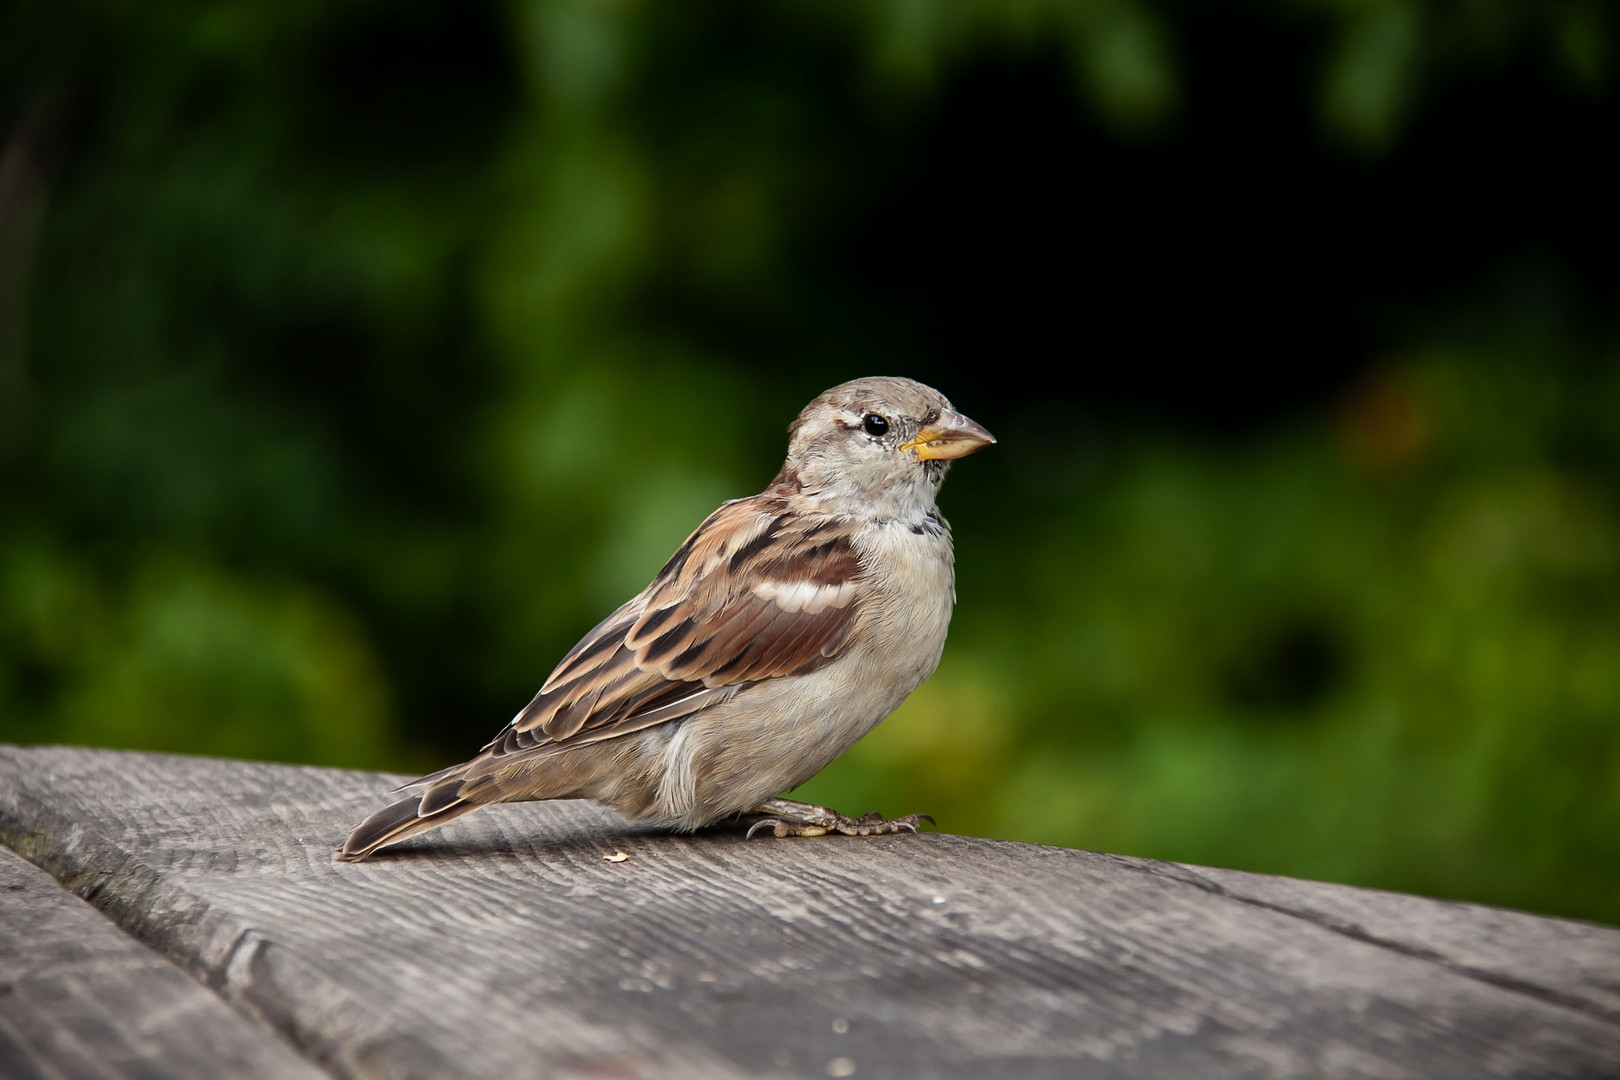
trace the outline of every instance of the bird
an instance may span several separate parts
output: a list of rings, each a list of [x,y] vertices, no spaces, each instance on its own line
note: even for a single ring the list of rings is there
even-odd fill
[[[356,825],[336,857],[352,863],[491,803],[569,798],[593,799],[638,822],[686,833],[727,818],[757,817],[746,836],[877,835],[916,831],[928,815],[848,817],[828,808],[780,797],[813,776],[883,721],[937,668],[955,603],[955,565],[950,529],[935,502],[950,463],[996,441],[984,427],[957,411],[939,391],[904,377],[867,377],[839,384],[813,399],[790,425],[786,461],[763,492],[723,503],[686,538],[646,588],[601,621],[564,656],[529,703],[474,757],[405,786],[410,793]]]

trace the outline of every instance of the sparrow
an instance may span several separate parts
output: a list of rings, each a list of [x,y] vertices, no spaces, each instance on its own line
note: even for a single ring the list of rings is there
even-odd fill
[[[568,798],[593,799],[636,821],[686,832],[735,815],[762,815],[747,836],[875,835],[917,830],[924,813],[886,820],[874,813],[857,818],[778,796],[809,779],[889,716],[939,664],[955,600],[954,559],[949,526],[936,508],[936,496],[950,462],[996,441],[933,388],[904,378],[868,377],[841,384],[814,398],[790,426],[786,462],[764,492],[722,504],[684,541],[648,586],[592,629],[566,654],[532,700],[476,756],[406,786],[412,793],[356,825],[337,858],[352,862],[491,803]]]

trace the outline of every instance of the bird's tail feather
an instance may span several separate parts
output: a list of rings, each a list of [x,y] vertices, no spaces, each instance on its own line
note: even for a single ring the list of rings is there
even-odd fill
[[[468,763],[460,763],[436,771],[414,779],[391,789],[391,793],[423,788],[435,784],[453,775],[459,775],[466,771]]]
[[[439,782],[417,794],[408,796],[371,815],[354,828],[338,856],[339,861],[360,862],[381,847],[403,840],[444,824],[483,805],[484,799],[469,798],[467,792],[463,792],[460,777]]]

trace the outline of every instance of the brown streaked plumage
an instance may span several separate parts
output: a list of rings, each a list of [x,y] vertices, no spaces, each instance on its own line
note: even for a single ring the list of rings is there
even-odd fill
[[[771,815],[759,824],[779,836],[912,831],[923,814],[887,821],[871,814],[859,819],[774,797],[809,778],[888,715],[937,665],[954,603],[954,569],[948,530],[933,503],[948,462],[995,441],[933,389],[903,378],[867,378],[836,386],[811,402],[791,426],[788,459],[765,492],[722,505],[689,536],[646,589],[594,628],[562,659],[531,702],[473,759],[418,780],[419,791],[377,812],[355,828],[338,857],[351,862],[489,803],[570,797],[595,798],[636,819],[685,830],[749,810]]]

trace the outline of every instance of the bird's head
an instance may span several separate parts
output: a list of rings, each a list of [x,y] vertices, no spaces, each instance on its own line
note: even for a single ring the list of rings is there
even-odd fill
[[[776,486],[803,496],[823,512],[877,520],[915,520],[933,509],[935,495],[950,461],[997,441],[985,428],[956,411],[941,393],[916,381],[895,377],[867,377],[835,386],[810,402],[791,425],[788,455]]]

